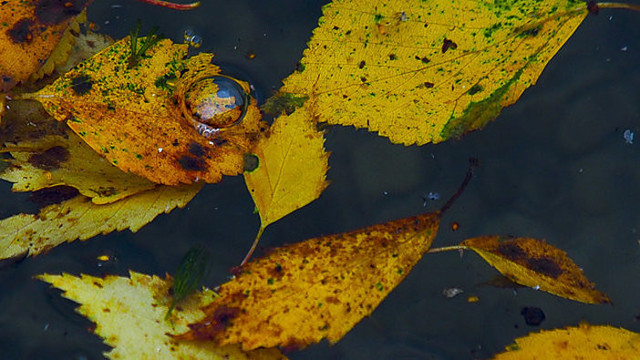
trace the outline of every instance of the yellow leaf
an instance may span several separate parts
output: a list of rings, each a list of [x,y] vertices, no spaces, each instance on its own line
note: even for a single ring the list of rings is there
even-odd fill
[[[201,188],[203,184],[195,184],[171,187],[159,185],[154,189],[139,193],[110,204],[99,205],[92,203],[90,199],[83,196],[79,196],[61,203],[45,207],[37,215],[21,214],[0,220],[0,259],[15,257],[25,253],[29,256],[34,256],[65,242],[69,242],[79,239],[84,240],[99,234],[106,234],[115,230],[121,231],[128,228],[134,233],[161,213],[167,213],[176,207],[184,207]]]
[[[12,105],[6,120],[8,128],[17,133],[40,132],[14,144],[5,144],[6,151],[10,151],[12,156],[11,165],[7,170],[0,174],[0,178],[14,183],[12,191],[34,191],[59,185],[73,186],[98,205],[116,201],[136,193],[154,188],[157,185],[144,178],[123,171],[112,165],[93,151],[86,143],[64,125],[56,124],[56,121],[41,112],[30,110],[29,107],[41,108],[36,102],[16,101]],[[30,121],[16,121],[16,117],[21,115]],[[44,135],[45,129],[51,129],[52,135]],[[35,124],[29,127],[29,123]],[[36,119],[37,116],[44,117]]]
[[[56,64],[66,59],[73,43],[72,30],[78,32],[78,22],[83,21],[85,7],[91,2],[86,0],[62,2],[8,0],[3,2],[0,14],[0,23],[2,27],[0,34],[0,92],[4,92],[9,90],[18,83],[26,81],[30,76],[39,77],[44,74],[51,72]]]
[[[327,186],[326,176],[329,155],[324,149],[324,141],[323,134],[316,129],[314,121],[310,120],[309,114],[303,111],[297,111],[291,115],[283,115],[277,118],[267,134],[259,140],[254,151],[259,159],[258,168],[244,174],[246,184],[259,211],[263,228],[316,199]]]
[[[565,252],[541,240],[529,238],[505,238],[498,236],[486,236],[464,240],[459,246],[475,251],[492,266],[512,281],[566,298],[586,303],[611,303],[610,299],[603,293],[596,289],[594,284],[587,279],[580,268],[569,258]]]
[[[587,3],[565,0],[505,2],[465,0],[446,1],[394,0],[382,2],[367,0],[335,0],[325,8],[301,61],[301,69],[285,79],[281,93],[305,96],[317,103],[316,114],[321,122],[367,128],[389,138],[393,142],[408,145],[442,141],[482,127],[497,117],[502,108],[515,102],[525,89],[535,83],[542,70],[588,14]]]
[[[205,314],[198,308],[209,304],[215,300],[215,293],[206,289],[181,303],[180,310],[174,312],[170,322],[164,320],[169,301],[168,295],[172,281],[130,271],[130,277],[108,276],[101,278],[84,275],[77,277],[68,274],[56,275],[43,274],[37,277],[64,291],[63,296],[81,304],[77,311],[96,323],[95,333],[103,338],[113,349],[103,355],[111,359],[159,360],[166,359],[282,359],[286,358],[276,349],[263,349],[245,353],[237,346],[216,347],[212,343],[175,341],[170,335],[186,331],[188,323],[202,319]]]
[[[241,121],[212,126],[202,125],[208,111],[225,111],[231,104],[217,102],[217,91],[211,91],[212,96],[205,99],[192,93],[203,90],[199,85],[217,76],[239,88],[242,95],[249,92],[249,85],[218,75],[219,69],[210,63],[213,55],[205,53],[186,59],[188,45],[174,44],[169,40],[161,40],[145,52],[135,66],[130,67],[131,39],[127,37],[102,51],[74,68],[55,82],[34,94],[26,94],[21,97],[40,101],[48,112],[60,121],[64,121],[97,152],[122,170],[132,172],[157,183],[172,185],[201,181],[218,182],[223,175],[237,175],[243,171],[244,158],[263,126],[258,109],[248,98],[242,98],[244,115]],[[208,106],[204,111],[192,101],[199,100]],[[224,97],[225,102],[233,97]],[[137,39],[138,44],[145,40]]]
[[[430,246],[438,228],[440,212],[435,212],[389,222],[342,234],[321,237],[276,249],[264,257],[252,261],[242,268],[236,278],[220,286],[218,300],[204,308],[207,317],[198,323],[190,325],[191,331],[182,337],[188,339],[211,339],[220,345],[241,344],[244,351],[260,347],[291,346],[301,348],[325,338],[334,344],[364,317],[370,315],[385,297],[401,282]]]
[[[514,344],[508,346],[506,352],[497,355],[492,359],[499,360],[526,360],[543,359],[566,360],[580,360],[584,359],[595,360],[631,360],[638,359],[640,352],[640,334],[621,328],[583,324],[576,327],[568,327],[564,329],[558,329],[533,333],[515,340]]]

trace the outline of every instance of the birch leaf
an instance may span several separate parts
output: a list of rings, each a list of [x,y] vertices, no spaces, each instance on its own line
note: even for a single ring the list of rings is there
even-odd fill
[[[103,355],[111,359],[161,360],[166,359],[231,359],[287,359],[276,349],[262,349],[251,352],[243,352],[237,345],[218,347],[210,343],[177,341],[170,335],[188,330],[187,324],[203,318],[205,314],[198,308],[209,304],[215,300],[215,293],[206,289],[180,303],[180,311],[174,311],[171,322],[163,320],[169,304],[169,292],[172,282],[170,278],[163,279],[130,271],[130,278],[117,276],[95,277],[84,274],[78,277],[67,274],[57,275],[44,274],[37,277],[41,280],[47,282],[64,291],[63,296],[79,303],[78,312],[96,323],[95,333],[103,338],[106,344],[114,348]]]
[[[209,81],[215,77],[225,79],[239,88],[243,94],[249,91],[249,85],[219,75],[219,68],[211,64],[212,55],[203,53],[187,59],[187,44],[174,44],[169,40],[161,40],[136,59],[135,65],[131,63],[132,49],[131,38],[127,37],[80,64],[50,85],[34,94],[27,94],[22,97],[40,101],[48,112],[60,121],[64,121],[97,152],[122,170],[132,172],[157,183],[172,185],[199,181],[218,182],[223,175],[237,175],[243,171],[244,156],[263,127],[257,107],[246,98],[243,104],[242,121],[203,126],[201,121],[206,117],[206,111],[220,111],[232,105],[228,101],[240,100],[233,97],[216,98],[220,85]],[[144,43],[144,39],[134,39],[139,48]],[[204,99],[202,93],[215,95]],[[199,109],[202,104],[208,105],[205,110]]]
[[[38,214],[21,214],[0,220],[0,259],[15,257],[25,253],[29,256],[35,256],[65,242],[70,242],[77,239],[84,240],[100,234],[106,234],[115,230],[120,231],[127,229],[135,232],[148,223],[161,213],[167,213],[176,207],[184,207],[201,188],[203,184],[194,184],[171,187],[159,185],[154,189],[139,193],[110,204],[99,205],[92,203],[90,199],[81,195],[61,203],[48,206],[40,210]]]
[[[436,212],[398,220],[372,226],[356,231],[310,239],[303,242],[275,249],[264,257],[249,262],[234,279],[220,286],[218,293],[221,297],[213,303],[204,307],[206,318],[190,326],[192,330],[180,338],[201,340],[210,339],[221,345],[240,344],[245,351],[261,347],[290,346],[301,348],[326,338],[333,344],[340,339],[365,316],[369,316],[385,297],[401,282],[429,248],[438,229],[440,212]]]
[[[35,111],[30,113],[27,106],[42,108],[36,103],[19,101],[12,104],[5,122],[16,134],[28,134],[29,130],[39,132],[43,129],[49,129],[50,136],[42,133],[32,135],[27,139],[13,143],[5,143],[5,151],[11,152],[12,157],[9,168],[0,174],[0,178],[14,183],[11,190],[21,192],[38,190],[60,185],[66,185],[78,189],[81,194],[90,198],[95,204],[103,204],[117,201],[133,194],[154,188],[155,184],[146,179],[130,173],[126,173],[111,164],[94,152],[83,140],[64,125],[59,125],[45,113]],[[18,120],[16,116],[27,116]]]
[[[498,236],[486,236],[464,240],[459,246],[475,251],[493,267],[513,281],[520,284],[548,292],[558,296],[586,303],[610,303],[611,301],[605,294],[595,288],[594,284],[585,277],[581,269],[569,258],[565,252],[541,240],[529,238],[505,238]]]
[[[284,80],[281,95],[295,98],[308,97],[313,105],[309,107],[321,122],[366,128],[388,138],[394,143],[413,144],[437,143],[482,127],[498,116],[502,108],[514,103],[526,88],[534,84],[545,66],[573,33],[589,12],[586,3],[569,0],[494,2],[467,0],[440,1],[404,0],[379,1],[361,0],[336,0],[326,6],[301,61],[300,69]]]
[[[564,329],[545,330],[516,339],[514,344],[507,346],[507,351],[495,356],[493,360],[532,360],[542,358],[564,360],[578,360],[582,359],[605,360],[629,360],[636,359],[640,353],[640,334],[622,328],[600,325],[581,324],[577,327],[568,327]]]
[[[254,151],[259,159],[258,168],[244,173],[245,181],[260,214],[262,229],[290,213],[306,205],[317,198],[328,185],[326,178],[329,154],[324,150],[324,135],[316,129],[315,122],[309,118],[309,114],[303,111],[297,111],[291,115],[283,115],[277,118],[268,132],[258,142]]]
[[[56,64],[65,61],[73,44],[72,30],[78,33],[78,22],[82,22],[84,15],[83,11],[90,2],[86,0],[54,1],[37,1],[5,0],[0,6],[0,92],[6,92],[18,83],[26,81],[31,77],[38,77],[51,72]]]

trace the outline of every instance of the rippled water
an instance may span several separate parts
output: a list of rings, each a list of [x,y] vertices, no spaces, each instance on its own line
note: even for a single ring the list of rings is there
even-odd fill
[[[482,164],[469,188],[445,217],[435,246],[453,244],[469,237],[492,233],[539,237],[567,251],[589,278],[612,298],[615,305],[584,305],[530,289],[511,290],[480,286],[496,273],[474,254],[446,253],[426,256],[380,307],[337,344],[331,347],[325,342],[289,356],[295,359],[465,359],[490,357],[514,339],[536,329],[526,325],[520,313],[522,306],[540,307],[547,316],[540,328],[564,327],[584,321],[621,326],[640,332],[636,317],[640,312],[640,245],[640,189],[640,140],[629,145],[623,136],[625,129],[640,135],[640,14],[610,9],[589,17],[546,69],[536,86],[526,91],[520,101],[483,130],[444,144],[405,148],[366,132],[334,127],[327,136],[327,146],[332,152],[329,177],[333,182],[319,200],[268,228],[260,245],[270,247],[319,235],[345,231],[438,208],[457,186],[465,173],[468,156],[478,157]],[[107,273],[126,274],[127,270],[159,274],[172,270],[193,243],[205,243],[213,253],[214,268],[210,284],[224,282],[230,267],[237,265],[249,247],[259,223],[241,176],[205,188],[185,209],[163,215],[137,233],[123,232],[61,246],[47,254],[0,271],[0,359],[100,359],[107,347],[85,329],[92,324],[73,312],[73,305],[43,283],[30,279],[34,274],[60,272],[102,274]],[[216,61],[249,79],[256,86],[259,97],[265,99],[293,69],[320,14],[321,1],[206,1],[196,12],[176,13],[131,1],[100,1],[93,5],[89,16],[101,29],[117,38],[124,36],[140,17],[145,31],[157,24],[166,36],[179,41],[187,28],[204,40],[199,50],[217,53]],[[10,195],[1,201],[0,214],[5,217],[24,208],[24,195]],[[441,295],[443,288],[460,287],[465,293],[450,300]],[[99,266],[97,255],[109,253],[118,260]],[[441,200],[423,201],[428,192],[439,193]],[[478,295],[479,303],[466,303],[466,295]],[[458,232],[449,231],[449,224],[456,220],[460,225]],[[10,187],[2,183],[1,189],[5,195]],[[255,59],[248,59],[247,53],[256,53]]]

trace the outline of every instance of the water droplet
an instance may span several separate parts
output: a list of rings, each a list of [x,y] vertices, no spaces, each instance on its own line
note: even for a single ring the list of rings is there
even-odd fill
[[[186,117],[192,121],[196,129],[199,133],[207,138],[226,128],[232,127],[240,122],[245,115],[248,105],[248,95],[245,90],[235,79],[226,76],[218,75],[201,79],[194,83],[185,93],[183,98],[182,109]]]

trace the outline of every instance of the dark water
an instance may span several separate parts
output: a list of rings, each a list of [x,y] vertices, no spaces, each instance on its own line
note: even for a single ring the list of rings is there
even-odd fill
[[[268,228],[260,245],[270,247],[315,236],[349,230],[438,208],[444,200],[423,202],[424,194],[437,191],[443,199],[453,192],[465,173],[468,156],[480,157],[482,164],[469,188],[445,217],[434,246],[447,245],[482,234],[508,234],[543,238],[566,251],[595,283],[613,299],[614,305],[585,305],[529,289],[512,290],[478,286],[497,273],[473,254],[446,253],[426,256],[377,310],[334,346],[322,343],[290,356],[296,359],[457,359],[488,358],[516,338],[537,329],[527,326],[519,311],[525,306],[541,308],[547,316],[540,329],[576,325],[581,321],[620,326],[640,332],[636,317],[640,312],[640,233],[640,65],[640,14],[615,9],[588,18],[545,70],[536,86],[526,91],[518,104],[506,109],[495,123],[458,141],[419,147],[404,147],[353,128],[333,128],[327,136],[327,148],[332,151],[329,176],[332,183],[319,200]],[[127,231],[60,246],[48,254],[0,271],[0,359],[100,359],[107,346],[86,330],[91,324],[73,311],[74,305],[31,276],[42,273],[126,274],[127,270],[158,274],[174,270],[183,254],[195,243],[206,244],[212,253],[214,266],[211,285],[225,281],[230,267],[237,265],[249,247],[259,223],[241,176],[207,187],[185,208],[160,217],[134,235]],[[93,4],[89,17],[115,38],[123,37],[140,17],[145,31],[157,24],[167,36],[179,41],[187,27],[203,37],[202,51],[217,53],[216,61],[249,78],[264,99],[293,69],[320,14],[321,1],[207,1],[195,12],[177,13],[130,1],[102,1]],[[2,184],[1,216],[22,210],[24,196],[7,194],[9,184]],[[466,292],[450,300],[441,295],[443,288],[461,287]],[[97,255],[108,253],[118,259],[107,266],[98,266]],[[627,128],[639,135],[637,143],[627,144],[622,136]],[[478,295],[479,303],[466,303],[466,295]],[[447,226],[455,220],[461,225],[455,234]],[[256,58],[248,61],[246,53],[255,52]]]

